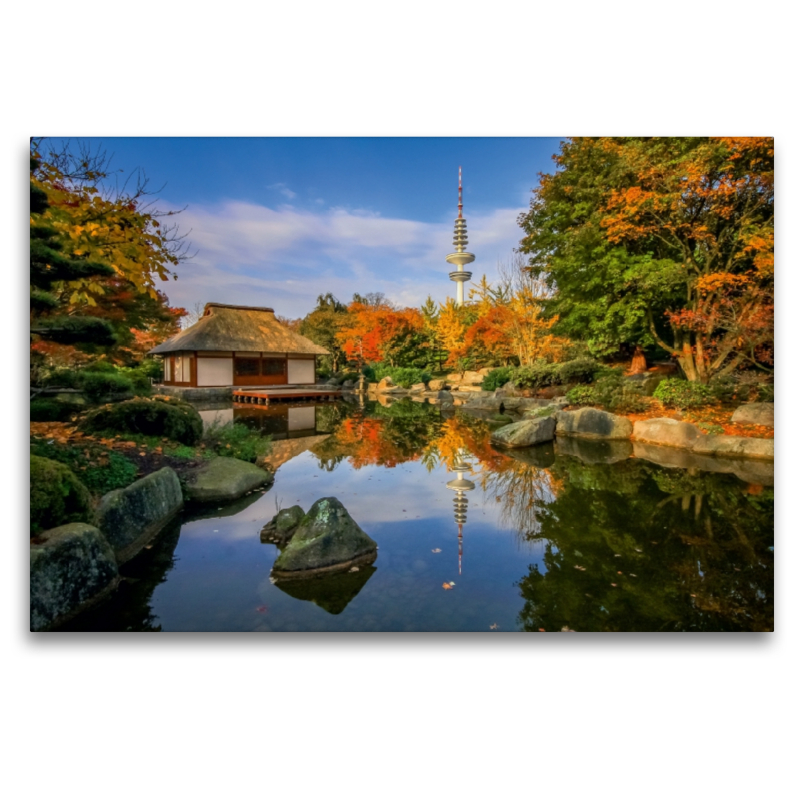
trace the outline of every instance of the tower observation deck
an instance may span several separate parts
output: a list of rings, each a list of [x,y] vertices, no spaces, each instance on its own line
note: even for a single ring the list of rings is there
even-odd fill
[[[472,276],[471,272],[464,270],[465,265],[471,263],[475,260],[475,256],[465,250],[468,243],[467,232],[467,220],[463,218],[462,181],[461,167],[459,167],[458,208],[458,216],[455,222],[453,243],[456,251],[446,256],[446,261],[456,266],[456,270],[450,272],[449,276],[451,280],[457,283],[457,293],[456,302],[459,307],[464,305],[464,283],[470,280]]]

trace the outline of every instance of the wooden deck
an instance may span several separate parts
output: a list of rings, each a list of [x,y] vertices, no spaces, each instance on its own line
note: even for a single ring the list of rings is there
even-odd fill
[[[238,387],[233,389],[232,398],[234,403],[265,405],[275,402],[308,399],[327,401],[332,401],[341,395],[341,390],[337,387],[323,388],[316,386],[312,387]]]

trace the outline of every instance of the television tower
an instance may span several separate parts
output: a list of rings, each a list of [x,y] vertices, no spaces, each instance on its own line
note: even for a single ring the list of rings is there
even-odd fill
[[[458,217],[455,221],[453,243],[456,251],[446,256],[446,261],[451,264],[456,265],[457,269],[449,273],[450,279],[457,283],[457,294],[456,303],[460,308],[464,303],[464,283],[471,279],[472,273],[464,270],[464,265],[471,263],[475,260],[475,256],[464,249],[468,243],[467,234],[467,225],[466,220],[462,215],[463,204],[462,197],[462,182],[461,167],[459,168],[458,205]]]

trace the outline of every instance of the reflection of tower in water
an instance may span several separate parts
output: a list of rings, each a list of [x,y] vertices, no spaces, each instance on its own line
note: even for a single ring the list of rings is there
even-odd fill
[[[465,493],[476,489],[475,484],[463,476],[471,470],[471,465],[466,459],[463,450],[457,457],[451,469],[456,472],[457,478],[446,483],[446,487],[456,492],[454,499],[454,517],[458,527],[458,557],[459,575],[461,575],[462,569],[463,539],[463,526],[466,522],[467,516],[468,499]]]

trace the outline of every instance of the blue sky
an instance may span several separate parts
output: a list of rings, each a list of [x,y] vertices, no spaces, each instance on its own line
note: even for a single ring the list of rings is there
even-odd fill
[[[484,272],[492,279],[498,260],[508,259],[521,238],[516,216],[526,209],[539,172],[552,172],[558,138],[97,138],[85,140],[112,154],[112,166],[128,173],[141,166],[155,188],[160,188],[158,207],[187,209],[177,218],[182,232],[188,232],[196,257],[178,268],[179,280],[161,285],[173,304],[189,308],[209,301],[272,306],[282,316],[293,318],[309,313],[318,294],[329,291],[345,302],[356,292],[380,291],[399,305],[419,305],[430,293],[439,303],[455,293],[444,258],[452,249],[452,225],[457,212],[457,173],[460,164],[464,178],[464,214],[467,219],[475,280]]]

